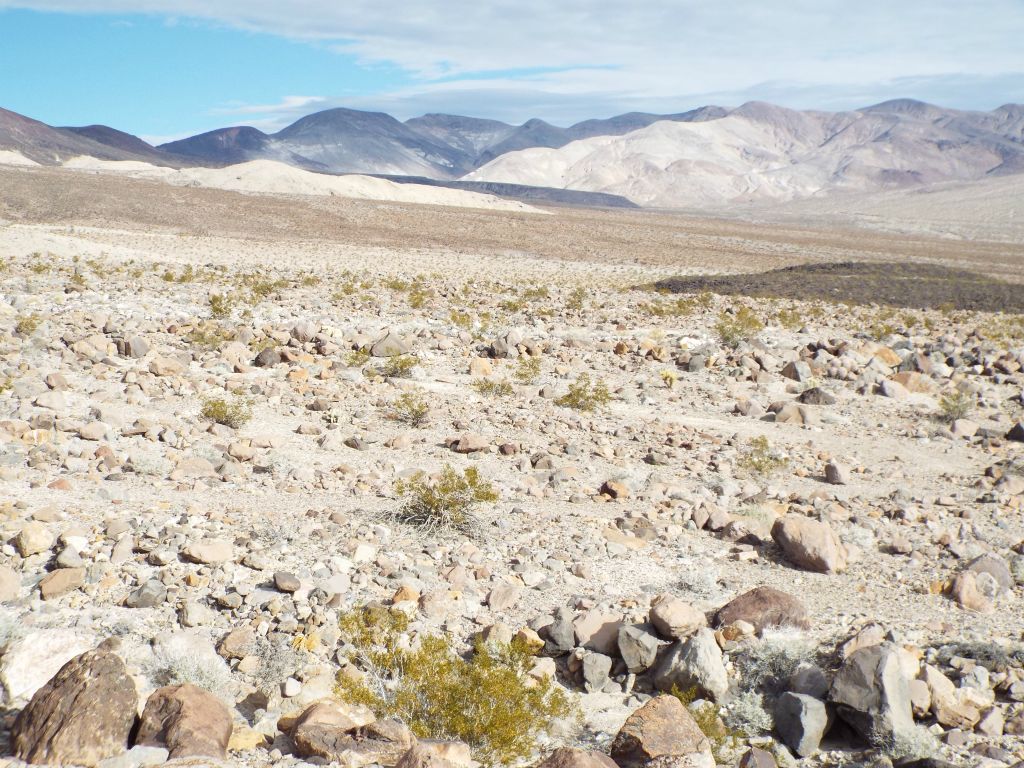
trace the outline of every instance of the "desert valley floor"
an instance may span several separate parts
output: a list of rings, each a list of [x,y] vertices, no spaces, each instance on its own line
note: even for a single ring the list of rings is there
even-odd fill
[[[562,744],[608,751],[627,718],[661,690],[698,688],[730,735],[697,745],[706,765],[734,765],[752,744],[773,752],[779,765],[878,765],[910,755],[999,768],[1024,760],[1024,321],[1021,314],[957,309],[957,292],[937,279],[933,306],[894,308],[827,301],[657,292],[652,284],[679,276],[752,273],[807,264],[910,263],[970,272],[1024,291],[1024,243],[1013,238],[965,239],[818,218],[809,210],[756,221],[645,210],[493,210],[323,197],[253,195],[80,170],[0,167],[0,531],[0,675],[5,715],[0,722],[0,764],[18,765],[9,737],[17,714],[66,661],[114,636],[144,705],[148,693],[169,682],[193,682],[222,698],[234,721],[227,765],[360,764],[358,745],[343,757],[293,739],[288,720],[331,695],[348,656],[337,622],[344,612],[375,601],[407,612],[412,636],[445,633],[462,650],[479,634],[539,641],[536,676],[554,671],[581,712],[541,736],[533,762]],[[849,655],[882,647],[905,676],[916,722],[872,747],[854,727],[833,727],[815,753],[800,759],[772,727],[771,713],[786,690],[822,700]],[[475,468],[496,493],[465,531],[425,531],[403,522],[401,483],[445,468]],[[719,609],[759,586],[787,593],[786,621]],[[672,655],[711,638],[700,659]]]

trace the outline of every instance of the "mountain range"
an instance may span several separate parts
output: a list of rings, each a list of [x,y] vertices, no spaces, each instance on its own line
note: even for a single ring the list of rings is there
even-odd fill
[[[57,128],[0,108],[0,149],[14,150],[39,163],[54,164],[82,154],[106,160],[133,160],[174,167],[221,166],[265,158],[326,173],[355,173],[574,190],[622,196],[640,205],[709,208],[731,203],[798,199],[841,193],[919,187],[949,181],[974,181],[992,176],[1024,173],[1024,106],[1010,104],[988,112],[951,110],[906,98],[843,112],[799,111],[754,101],[733,109],[714,106],[673,114],[630,113],[606,119],[587,120],[562,129],[536,118],[519,125],[457,115],[431,114],[401,122],[388,114],[339,108],[313,113],[272,134],[247,126],[228,127],[154,147],[135,136],[104,125]]]

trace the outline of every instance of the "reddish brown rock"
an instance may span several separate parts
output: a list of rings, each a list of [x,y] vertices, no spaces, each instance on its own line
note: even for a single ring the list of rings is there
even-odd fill
[[[661,767],[684,768],[713,767],[715,762],[711,754],[710,742],[700,729],[688,710],[675,696],[665,695],[653,698],[632,714],[622,726],[611,747],[610,756],[615,763],[622,768],[637,768],[654,763]]]
[[[215,695],[189,683],[158,688],[148,699],[142,715],[136,739],[137,745],[163,747],[169,750],[170,759],[194,756],[225,758],[233,727],[230,711]]]
[[[136,715],[137,693],[123,661],[118,656],[102,647],[75,657],[63,666],[53,678],[35,693],[28,705],[17,716],[11,731],[11,742],[15,755],[26,762],[39,764],[92,766],[102,760],[126,751],[129,735]]]
[[[756,632],[760,633],[767,628],[782,626],[792,626],[807,629],[811,626],[804,606],[796,597],[768,586],[761,586],[740,595],[721,608],[715,615],[715,626],[720,627],[727,626],[741,620],[749,623],[754,626]]]
[[[617,764],[605,754],[596,751],[572,748],[559,748],[553,752],[536,767],[539,768],[618,768]]]
[[[787,559],[802,568],[822,573],[835,573],[844,570],[847,565],[847,550],[827,523],[795,515],[791,515],[776,520],[772,528],[772,537],[783,551]]]

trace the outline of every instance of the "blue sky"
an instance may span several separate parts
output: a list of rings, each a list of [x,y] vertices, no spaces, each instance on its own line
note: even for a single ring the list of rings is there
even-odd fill
[[[846,109],[904,96],[959,108],[988,109],[1024,98],[1024,0],[861,0],[856,4],[843,0],[637,0],[446,0],[432,5],[365,0],[0,0],[0,106],[58,125],[109,124],[153,140],[174,138],[226,125],[248,124],[272,131],[311,111],[338,105],[387,111],[403,119],[434,110],[521,122],[535,116],[560,124],[634,110],[674,112],[709,103],[732,105],[756,98],[799,108]]]

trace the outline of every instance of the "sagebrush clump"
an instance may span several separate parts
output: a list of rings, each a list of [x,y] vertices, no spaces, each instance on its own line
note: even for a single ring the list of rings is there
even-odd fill
[[[473,509],[481,503],[495,503],[498,499],[498,494],[490,483],[480,478],[478,470],[472,466],[460,473],[447,464],[436,479],[432,479],[423,472],[418,472],[409,479],[396,481],[395,490],[402,499],[402,505],[394,515],[399,521],[432,531],[446,532],[455,531],[467,533],[473,528]]]
[[[424,426],[429,421],[430,405],[419,393],[405,392],[392,403],[390,415],[393,419],[417,428]]]
[[[592,383],[589,374],[583,373],[575,382],[569,385],[569,391],[554,402],[558,405],[584,411],[593,411],[607,405],[611,398],[610,393],[603,379]]]
[[[745,306],[741,306],[731,313],[723,311],[720,315],[715,327],[716,332],[723,344],[732,347],[736,347],[741,343],[751,339],[764,329],[764,325],[753,310]]]
[[[418,738],[461,740],[473,749],[473,757],[487,765],[508,764],[528,758],[534,753],[539,736],[549,732],[556,720],[576,714],[575,704],[551,677],[531,677],[532,658],[524,645],[516,642],[506,646],[477,641],[468,657],[457,655],[448,637],[420,635],[417,647],[409,648],[404,635],[410,622],[402,612],[381,606],[363,606],[343,615],[340,620],[342,651],[355,674],[339,673],[337,691],[344,700],[369,707],[380,718],[395,718],[405,723]]]
[[[541,361],[540,357],[522,356],[519,360],[512,376],[521,384],[527,385],[535,383],[541,373]]]
[[[941,420],[951,423],[957,420],[968,418],[975,406],[975,396],[969,393],[956,389],[941,395],[939,405],[940,409],[939,414]]]
[[[230,400],[220,397],[209,397],[204,399],[201,411],[202,417],[235,429],[242,427],[252,418],[252,404],[247,398],[237,398]]]
[[[515,392],[512,386],[507,380],[500,380],[485,378],[480,378],[473,381],[472,385],[475,390],[482,395],[494,397],[506,397],[511,395]]]
[[[773,449],[767,437],[762,435],[750,440],[747,447],[740,456],[737,462],[738,466],[754,474],[764,477],[770,477],[788,466],[788,458],[780,454]]]

